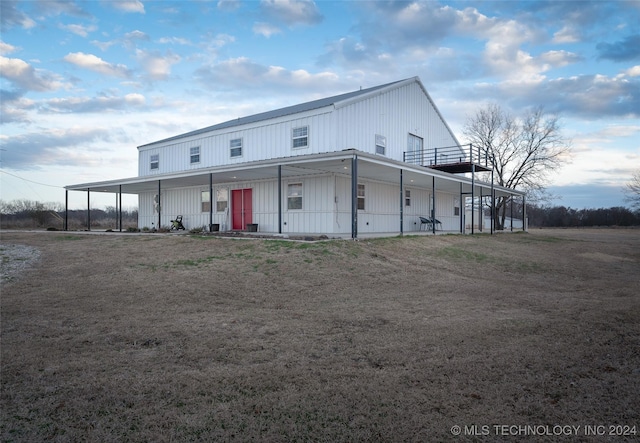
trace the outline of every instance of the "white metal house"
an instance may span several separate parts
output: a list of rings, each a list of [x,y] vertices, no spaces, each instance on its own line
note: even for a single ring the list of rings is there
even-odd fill
[[[502,196],[524,196],[521,192],[477,181],[474,172],[491,170],[478,157],[472,147],[462,147],[442,117],[418,77],[408,79],[233,120],[159,141],[139,146],[139,175],[134,178],[67,186],[67,190],[95,192],[129,193],[139,195],[139,227],[168,227],[171,220],[180,214],[187,229],[202,227],[215,230],[257,230],[268,233],[346,235],[356,239],[359,233],[401,233],[425,229],[464,232],[465,207],[479,198]]]

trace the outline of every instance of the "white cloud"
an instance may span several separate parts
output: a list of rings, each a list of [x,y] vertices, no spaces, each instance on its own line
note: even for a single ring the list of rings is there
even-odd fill
[[[264,37],[268,38],[275,34],[279,34],[283,32],[276,26],[263,22],[258,22],[254,24],[252,29],[255,34],[263,35]]]
[[[170,52],[165,55],[162,55],[141,50],[136,50],[136,57],[139,62],[152,80],[166,80],[171,73],[171,66],[179,62],[182,58],[178,55]]]
[[[623,72],[625,74],[630,77],[636,77],[640,76],[640,65],[635,65],[637,66],[634,66]]]
[[[0,29],[3,31],[8,30],[15,26],[19,26],[25,29],[30,29],[36,26],[36,22],[17,8],[18,2],[2,0],[0,3]]]
[[[92,54],[87,54],[80,52],[75,53],[70,53],[64,57],[64,60],[74,65],[106,75],[125,78],[130,75],[130,71],[125,65],[117,64],[118,65],[111,64]]]
[[[323,18],[314,1],[308,0],[261,0],[261,8],[265,14],[290,26],[301,24],[311,25],[320,23]]]
[[[82,37],[86,37],[90,32],[97,30],[97,26],[93,25],[86,26],[77,24],[71,24],[67,25],[60,25],[61,28],[73,33]]]
[[[553,37],[553,43],[575,43],[580,41],[580,37],[578,31],[571,26],[564,26],[561,30],[556,32]]]
[[[144,14],[145,12],[144,4],[138,0],[119,0],[113,1],[106,2],[110,5],[122,11],[127,12],[136,13],[140,13]]]
[[[7,58],[0,55],[0,76],[5,78],[22,89],[37,91],[53,91],[59,89],[64,86],[59,77],[52,73],[45,71],[36,69],[26,62],[20,59],[14,58]]]
[[[16,51],[17,49],[16,47],[10,44],[0,41],[0,55],[4,55],[9,54]]]

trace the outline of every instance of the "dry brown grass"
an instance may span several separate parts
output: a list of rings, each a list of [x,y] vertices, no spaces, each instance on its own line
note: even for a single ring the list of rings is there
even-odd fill
[[[485,438],[465,435],[465,425],[623,425],[640,427],[640,230],[557,230],[508,235],[413,237],[312,243],[206,238],[184,235],[102,235],[61,232],[2,232],[2,243],[29,245],[41,250],[41,258],[31,270],[3,285],[1,302],[2,420],[0,432],[3,441],[329,441],[564,441],[556,436],[499,436],[493,430]],[[637,441],[636,437],[584,436],[584,428],[565,441]],[[450,434],[453,425],[463,426],[461,437]]]

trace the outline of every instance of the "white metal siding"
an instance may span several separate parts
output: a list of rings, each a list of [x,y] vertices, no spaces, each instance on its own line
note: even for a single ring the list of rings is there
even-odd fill
[[[420,86],[416,83],[412,83],[400,88],[391,90],[379,95],[339,108],[335,112],[337,143],[339,149],[354,148],[371,153],[375,153],[375,134],[387,137],[386,157],[402,161],[403,152],[407,150],[407,140],[409,132],[424,139],[424,149],[456,145],[456,142]]]

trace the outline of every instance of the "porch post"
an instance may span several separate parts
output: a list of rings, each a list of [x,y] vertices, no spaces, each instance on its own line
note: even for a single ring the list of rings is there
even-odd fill
[[[281,165],[278,165],[278,177],[277,181],[278,191],[277,195],[278,197],[278,233],[281,234],[282,232],[282,214],[283,216],[282,209],[283,211],[282,204],[282,174]]]
[[[65,213],[63,230],[66,231],[68,230],[68,191],[69,190],[65,189]]]
[[[496,216],[495,209],[495,200],[494,179],[494,173],[492,169],[491,174],[491,213],[490,232],[492,236],[493,234],[495,229],[495,225],[494,220]]]
[[[483,209],[483,199],[482,186],[480,186],[479,189],[479,232],[482,233],[483,231],[483,224],[484,220]]]
[[[460,233],[463,234],[464,232],[464,216],[463,216],[466,205],[464,204],[463,203],[463,185],[461,181],[460,186],[459,208],[460,226]]]
[[[475,164],[472,163],[472,175],[471,196],[471,234],[474,235],[474,231],[475,203]],[[470,154],[471,152],[471,147],[470,149]]]
[[[524,194],[522,198],[523,204],[523,211],[522,209],[523,215],[523,231],[526,231],[526,199]]]
[[[436,230],[436,193],[435,176],[432,176],[432,209],[431,213],[432,225],[432,232],[435,236]]]
[[[400,231],[401,237],[403,234],[403,217],[404,199],[403,178],[403,169],[400,169]]]
[[[358,228],[357,221],[357,203],[358,197],[357,193],[358,189],[358,182],[357,169],[358,159],[356,154],[352,158],[351,176],[352,182],[352,204],[351,210],[352,220],[351,237],[353,240],[357,240],[357,232]]]
[[[209,176],[209,197],[210,201],[209,218],[209,232],[212,232],[213,224],[213,206],[214,202],[213,197],[213,180],[212,173],[210,173]]]
[[[513,232],[513,195],[511,195],[510,198],[510,231]]]
[[[87,188],[87,208],[88,206],[87,215],[87,230],[89,231],[91,230],[91,226],[90,207],[90,188]]]
[[[157,229],[159,232],[161,225],[161,209],[162,205],[161,196],[161,180],[158,180],[158,200],[157,204],[158,212],[158,220]]]
[[[122,232],[122,185],[119,185],[119,231]]]

